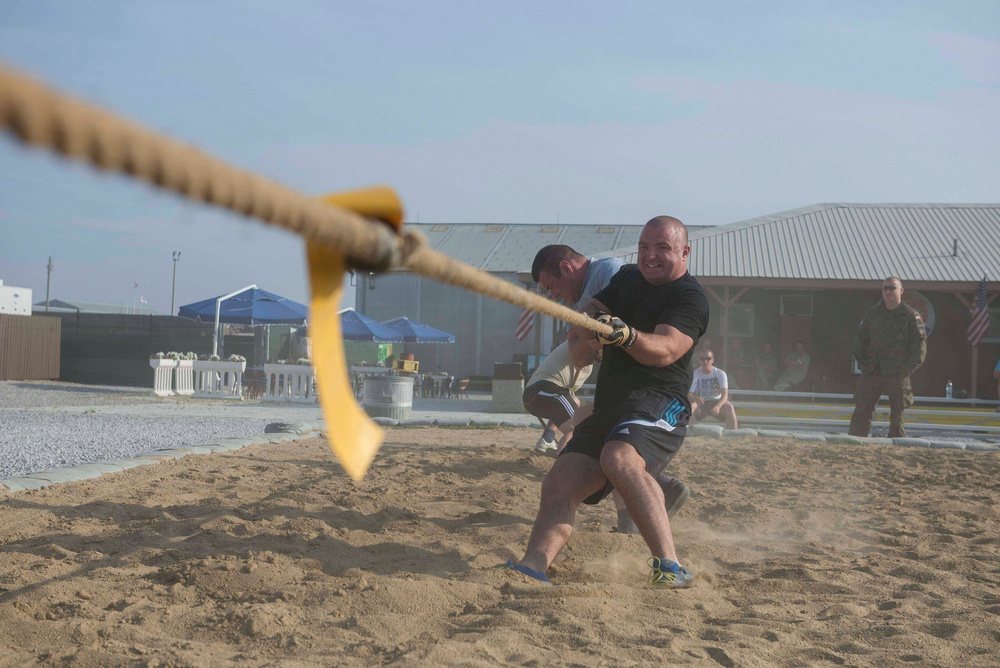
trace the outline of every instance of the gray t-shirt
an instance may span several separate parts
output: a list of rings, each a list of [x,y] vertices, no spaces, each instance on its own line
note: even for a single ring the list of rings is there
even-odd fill
[[[590,263],[581,293],[581,297],[572,307],[578,311],[598,293],[608,285],[611,279],[626,263],[621,258],[613,257],[596,260],[590,257]]]

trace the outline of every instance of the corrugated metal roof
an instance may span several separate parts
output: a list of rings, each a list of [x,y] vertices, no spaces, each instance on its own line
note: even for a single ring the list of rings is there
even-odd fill
[[[905,281],[962,282],[979,281],[985,274],[992,282],[1000,278],[1000,204],[821,204],[692,233],[691,271],[695,276],[792,279],[845,280],[881,280],[889,275],[896,275]]]
[[[77,313],[123,314],[156,315],[149,307],[138,304],[134,305],[116,304],[76,300],[67,300],[49,299],[49,313]],[[45,313],[45,300],[33,303],[32,308],[33,313]]]
[[[691,271],[695,276],[819,280],[879,280],[895,274],[905,281],[974,282],[986,275],[991,282],[1000,280],[1000,204],[867,204],[835,203],[820,204],[721,226],[689,226],[692,244]],[[633,262],[642,225],[546,225],[428,224],[407,224],[425,234],[431,247],[472,266],[491,272],[529,272],[536,251],[549,243],[567,244],[586,256],[621,255]]]

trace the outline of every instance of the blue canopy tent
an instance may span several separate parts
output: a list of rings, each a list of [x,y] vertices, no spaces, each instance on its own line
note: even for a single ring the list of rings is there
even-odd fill
[[[177,315],[201,322],[214,322],[213,354],[217,354],[220,323],[255,325],[288,324],[306,324],[308,320],[308,307],[279,295],[262,290],[255,285],[251,285],[234,292],[224,295],[181,306]]]
[[[404,340],[402,333],[384,326],[372,318],[358,312],[351,308],[340,311],[342,332],[344,340],[349,341],[384,343],[398,343]]]
[[[403,334],[403,341],[409,343],[455,343],[454,335],[416,321],[404,316],[380,323],[388,328]]]

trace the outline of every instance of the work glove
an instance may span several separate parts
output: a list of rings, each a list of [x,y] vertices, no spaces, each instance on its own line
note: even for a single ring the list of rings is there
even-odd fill
[[[594,317],[598,322],[612,327],[614,331],[607,336],[597,332],[596,337],[599,342],[604,345],[620,346],[626,349],[631,348],[637,337],[637,332],[618,318],[603,312],[597,312]]]

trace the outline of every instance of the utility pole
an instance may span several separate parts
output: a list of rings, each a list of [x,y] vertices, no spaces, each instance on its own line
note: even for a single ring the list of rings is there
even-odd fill
[[[52,269],[53,269],[52,258],[49,256],[47,268],[47,284],[46,291],[45,312],[48,313],[49,309],[50,286]]]
[[[173,280],[170,315],[174,316],[175,301],[176,281],[177,263],[181,255],[181,251],[174,251],[172,255],[173,261]]]

